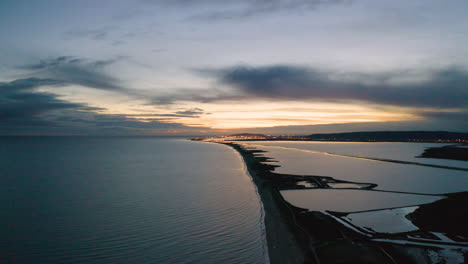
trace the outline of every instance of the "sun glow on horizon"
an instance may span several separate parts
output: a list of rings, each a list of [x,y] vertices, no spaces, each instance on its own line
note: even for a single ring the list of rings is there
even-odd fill
[[[196,118],[190,117],[180,117],[167,121],[181,123],[187,126],[196,127],[207,127],[215,129],[263,128],[264,127],[287,126],[316,125],[326,124],[376,122],[417,120],[418,117],[410,113],[406,112],[382,110],[378,110],[369,106],[350,104],[322,103],[315,103],[293,102],[289,103],[263,102],[246,102],[242,105],[236,104],[203,104],[196,106],[205,109],[206,113]]]
[[[89,106],[103,107],[95,113],[107,115],[121,115],[133,120],[145,123],[156,122],[180,124],[193,128],[206,128],[216,130],[228,130],[248,128],[263,128],[283,126],[294,126],[317,125],[353,123],[402,121],[418,120],[420,117],[412,113],[411,109],[377,107],[363,103],[337,103],[290,101],[275,102],[275,101],[248,100],[240,103],[228,102],[197,103],[181,101],[169,106],[160,107],[147,104],[142,100],[129,100],[124,97],[115,97],[95,105],[91,99]],[[68,95],[67,100],[74,102],[83,102],[82,98]],[[199,109],[201,113],[185,114],[179,114],[188,109]],[[50,88],[49,92],[56,92]],[[88,92],[87,88],[81,91]],[[103,94],[108,93],[104,90]]]

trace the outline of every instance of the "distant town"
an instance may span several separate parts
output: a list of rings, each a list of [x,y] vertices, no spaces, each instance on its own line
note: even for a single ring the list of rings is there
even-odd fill
[[[231,141],[254,140],[259,141],[266,140],[270,141],[275,140],[304,141],[330,141],[353,142],[415,142],[438,143],[468,143],[468,133],[451,132],[443,131],[377,131],[375,132],[357,132],[341,133],[319,134],[314,134],[306,136],[282,135],[270,135],[245,133],[235,134],[224,136],[216,136],[201,138],[195,138],[192,140],[216,140]]]

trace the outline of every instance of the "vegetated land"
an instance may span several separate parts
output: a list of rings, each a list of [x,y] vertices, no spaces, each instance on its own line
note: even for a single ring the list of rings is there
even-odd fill
[[[430,148],[426,149],[421,155],[420,157],[427,158],[449,159],[456,160],[468,161],[468,148],[466,147],[459,147],[455,146],[451,145],[453,146],[446,146]]]
[[[376,131],[374,132],[360,132],[338,133],[318,134],[314,134],[307,136],[310,140],[331,141],[347,141],[370,142],[446,142],[468,142],[468,133],[451,132],[443,131]]]

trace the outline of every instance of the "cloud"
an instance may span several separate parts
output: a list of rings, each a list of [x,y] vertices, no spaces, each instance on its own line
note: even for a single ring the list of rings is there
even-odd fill
[[[178,101],[190,101],[195,102],[208,103],[223,100],[242,100],[246,97],[239,95],[230,93],[226,91],[222,91],[217,89],[173,89],[172,93],[167,93],[149,97],[147,98],[152,102],[149,104],[162,105],[169,105],[174,104]]]
[[[109,115],[97,113],[101,108],[90,107],[86,104],[69,102],[61,99],[56,94],[39,90],[43,86],[59,88],[71,85],[78,85],[95,89],[119,92],[141,98],[141,95],[121,85],[119,80],[106,74],[103,69],[119,60],[119,58],[110,60],[89,60],[68,56],[62,56],[55,58],[43,60],[37,63],[23,66],[20,69],[32,71],[28,74],[34,77],[19,79],[8,82],[0,82],[0,126],[1,134],[36,133],[75,133],[98,134],[138,134],[144,131],[160,131],[177,129],[187,131],[195,129],[175,122],[177,117],[185,117],[196,118],[203,113],[202,109],[194,108],[178,111],[172,114],[154,114],[152,118],[141,119],[142,115]]]
[[[163,122],[166,120],[156,119],[148,119],[143,122],[137,119],[129,117],[125,115],[111,115],[93,114],[87,119],[83,119],[79,121],[101,127],[127,128],[142,129],[158,129],[156,130],[165,129],[178,129],[183,128],[186,126],[177,123],[173,123]]]
[[[204,110],[200,108],[192,108],[181,111],[177,111],[176,114],[188,116],[198,116],[204,113]]]
[[[88,38],[92,40],[104,40],[108,39],[110,32],[114,31],[117,27],[102,27],[104,28],[92,29],[83,29],[67,31],[65,34],[65,37],[70,39],[79,38]]]
[[[34,126],[41,125],[48,125],[52,123],[50,122],[39,118],[40,115],[53,110],[76,109],[89,110],[90,108],[85,105],[67,102],[59,99],[53,94],[35,91],[35,89],[41,86],[62,86],[64,83],[60,81],[49,79],[29,78],[27,79],[20,79],[9,82],[4,82],[0,83],[0,114],[1,126],[14,125],[30,125]]]
[[[49,79],[44,79],[32,77],[33,78],[19,79],[9,82],[0,82],[0,92],[3,93],[14,93],[20,91],[25,91],[34,89],[38,87],[47,85],[52,86],[59,86],[65,84],[62,82],[57,80]]]
[[[117,58],[108,60],[95,60],[95,61],[69,56],[62,56],[53,59],[41,60],[39,63],[21,66],[21,69],[33,71],[33,75],[57,80],[65,84],[73,84],[96,89],[121,92],[132,94],[132,91],[122,86],[120,81],[116,78],[109,75],[103,71],[103,68],[116,62],[121,58]]]
[[[157,4],[168,7],[187,8],[199,8],[203,10],[210,10],[194,16],[191,19],[200,20],[221,20],[253,17],[253,16],[269,14],[284,11],[303,11],[316,9],[322,6],[349,3],[353,1],[349,0],[243,0],[230,2],[214,0],[143,0],[143,2],[148,3]]]
[[[278,135],[308,135],[318,133],[336,133],[345,132],[368,131],[419,131],[423,130],[430,131],[441,131],[439,130],[458,132],[467,132],[466,122],[462,123],[450,122],[443,120],[438,121],[430,120],[422,120],[418,121],[402,121],[380,122],[350,123],[313,125],[293,126],[278,126],[274,127],[252,128],[234,129],[229,131],[227,134],[243,133],[260,133]]]
[[[60,80],[37,78],[27,78],[25,79],[19,79],[9,82],[0,82],[0,134],[36,134],[41,133],[45,134],[56,133],[61,134],[65,133],[72,134],[82,133],[87,134],[140,134],[146,131],[164,131],[170,129],[180,129],[188,131],[196,129],[173,122],[167,122],[172,120],[161,118],[153,118],[142,121],[137,118],[131,117],[124,115],[108,115],[95,113],[102,108],[89,107],[89,105],[69,102],[59,99],[55,94],[39,91],[37,88],[44,86],[51,86],[60,87],[69,84]],[[195,108],[186,110],[185,116],[190,117],[196,117],[197,114],[203,113],[203,110]],[[174,114],[179,118],[183,114]]]
[[[211,71],[212,75],[223,85],[229,86],[246,98],[261,98],[287,100],[332,101],[363,101],[375,104],[415,107],[458,108],[468,106],[468,90],[465,85],[468,81],[468,72],[460,67],[451,67],[446,69],[418,72],[420,71],[405,71],[373,74],[337,72],[321,70],[305,67],[282,65],[274,65],[275,66],[257,67],[241,66]],[[221,95],[217,99],[222,100],[225,98]]]
[[[420,115],[431,119],[442,120],[449,120],[463,122],[468,124],[468,109],[464,109],[464,110],[453,112],[426,112],[420,113]]]
[[[173,104],[179,101],[190,101],[204,103],[224,101],[262,100],[324,102],[352,103],[365,102],[370,104],[419,108],[460,109],[468,106],[468,90],[465,85],[468,81],[468,71],[461,67],[454,66],[443,69],[433,70],[406,70],[378,73],[370,73],[348,72],[325,70],[309,67],[285,65],[274,65],[261,67],[239,66],[217,69],[194,69],[195,73],[201,76],[214,79],[218,85],[212,89],[176,89],[171,92],[151,97],[151,102],[158,105]]]
[[[174,120],[174,118],[184,117],[189,118],[198,118],[203,114],[211,114],[209,113],[205,113],[203,109],[199,108],[189,108],[191,109],[187,109],[168,114],[156,114],[150,113],[144,114],[134,114],[124,115],[128,117],[145,118],[145,120],[152,120],[147,118],[151,117],[155,117],[159,120],[161,120],[161,117],[166,117],[167,119],[165,120]]]

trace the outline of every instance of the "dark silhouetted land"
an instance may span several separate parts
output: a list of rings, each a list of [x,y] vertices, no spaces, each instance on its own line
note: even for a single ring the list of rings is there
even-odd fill
[[[341,133],[319,134],[314,134],[307,136],[310,140],[331,141],[347,141],[370,142],[468,142],[468,133],[464,133],[441,131],[378,131],[374,132],[357,132]]]
[[[468,148],[466,147],[450,146],[441,146],[443,147],[430,148],[426,149],[421,155],[421,157],[428,158],[448,159],[457,160],[468,161]]]

